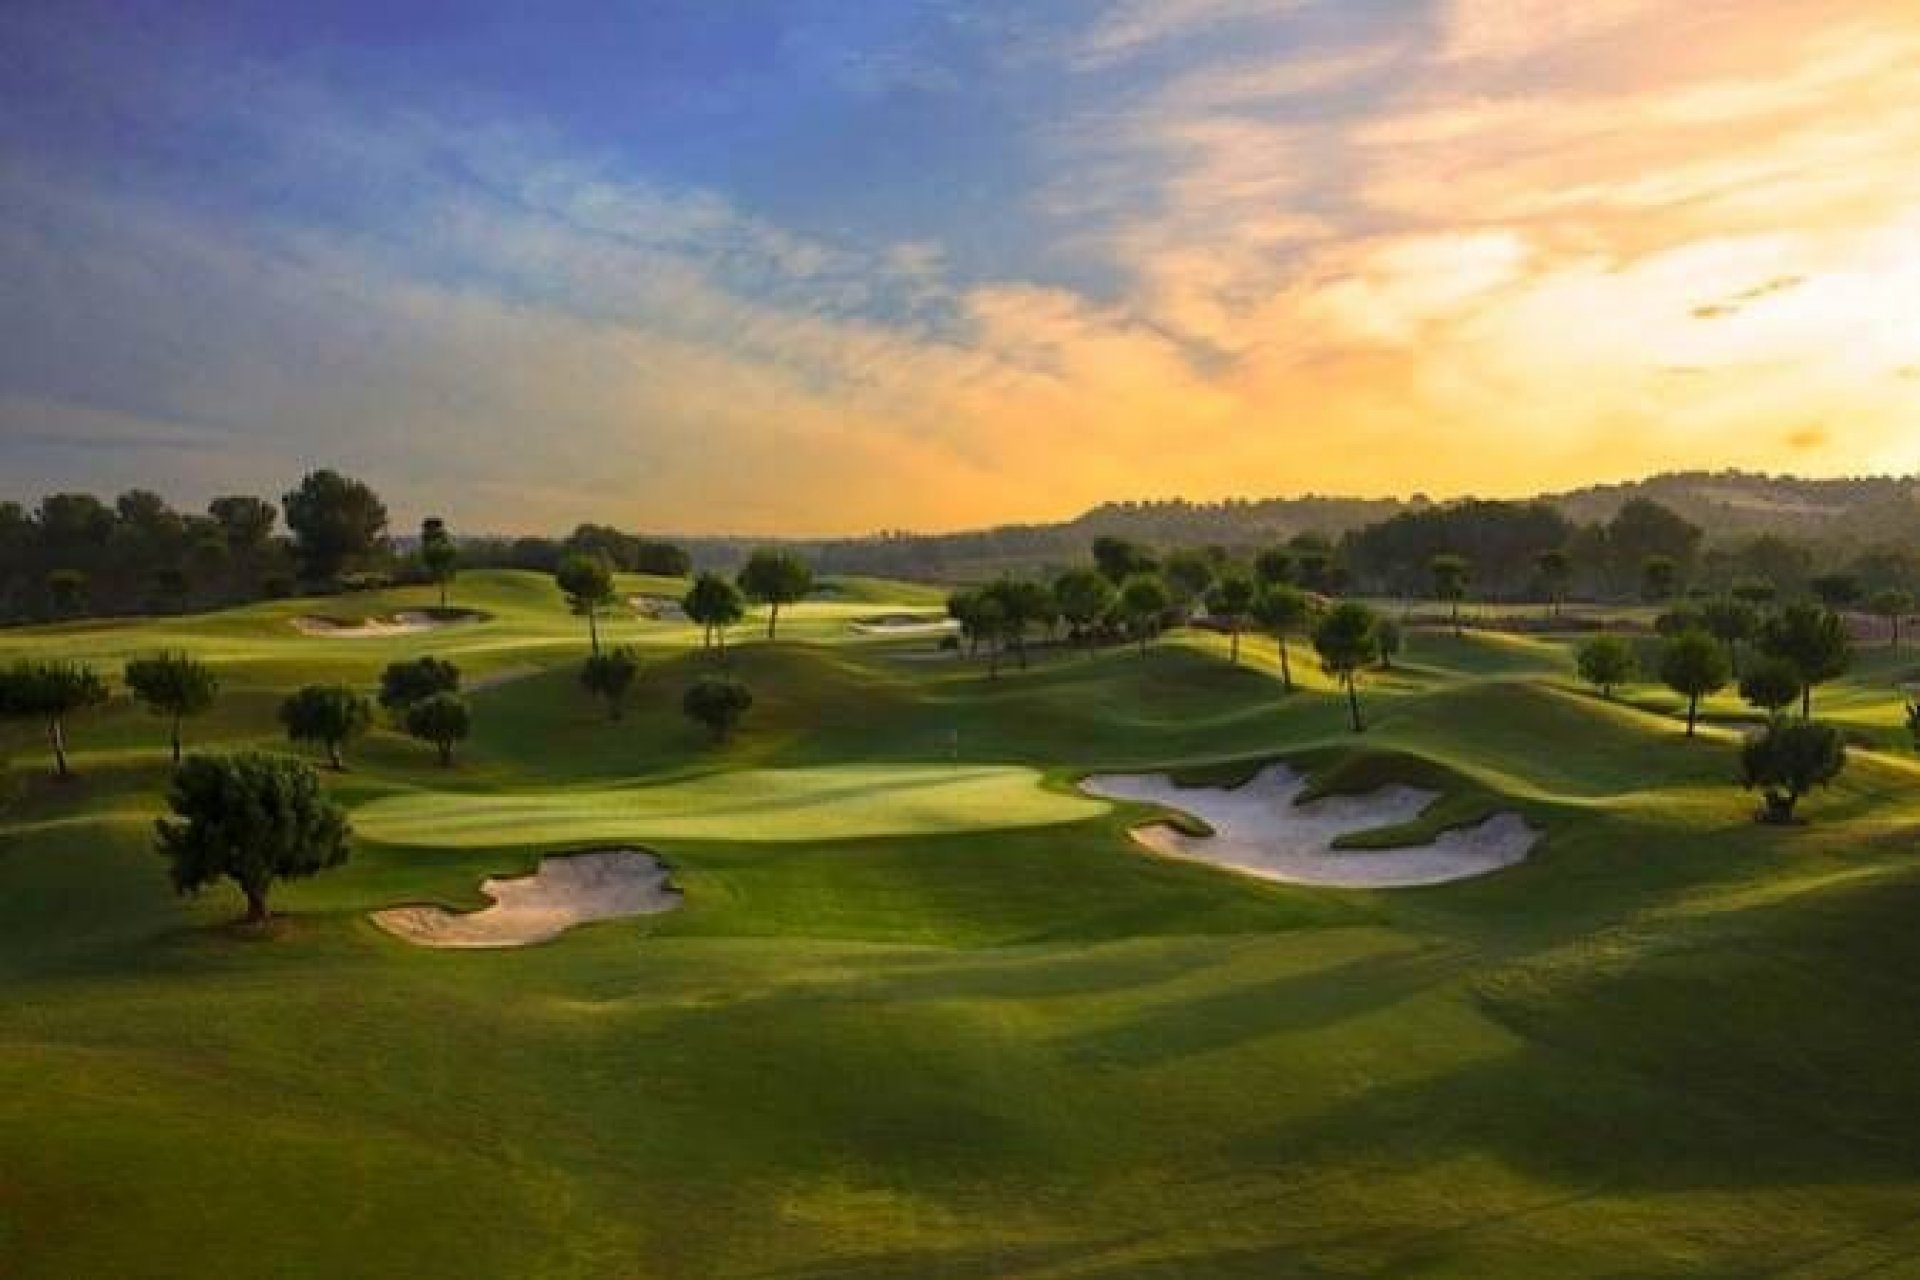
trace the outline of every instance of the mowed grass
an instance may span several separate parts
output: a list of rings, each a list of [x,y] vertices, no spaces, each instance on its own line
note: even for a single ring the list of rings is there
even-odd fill
[[[475,694],[476,736],[453,771],[384,728],[330,784],[361,832],[351,866],[284,890],[272,938],[234,932],[235,898],[175,899],[148,844],[164,781],[163,727],[123,701],[72,726],[81,780],[54,787],[31,729],[6,731],[21,795],[0,830],[0,1276],[890,1277],[1895,1277],[1920,1274],[1920,768],[1898,746],[1892,655],[1821,694],[1869,748],[1794,830],[1755,827],[1725,730],[1686,742],[1669,702],[1643,686],[1608,704],[1573,683],[1569,640],[1413,633],[1396,671],[1368,678],[1365,738],[1300,651],[1301,693],[1280,693],[1269,640],[1251,640],[1237,669],[1217,636],[1178,634],[1142,655],[1048,652],[992,681],[974,664],[901,660],[928,644],[852,638],[846,620],[930,598],[870,581],[800,609],[771,646],[742,628],[734,664],[758,698],[739,740],[716,749],[677,712],[679,690],[706,664],[688,627],[619,617],[606,631],[643,651],[642,687],[618,724],[574,687],[585,634],[544,580],[472,573],[454,596],[492,619],[438,635],[351,641],[299,636],[292,601],[203,618],[5,633],[0,654],[79,653],[106,664],[159,645],[194,647],[219,665],[230,693],[189,741],[272,746],[278,694],[307,679],[370,681],[390,657],[431,651],[508,680]],[[1444,781],[1451,816],[1517,807],[1549,833],[1533,861],[1481,882],[1373,895],[1289,889],[1141,854],[1125,832],[1143,813],[1086,802],[1070,786],[1087,769],[1144,767],[1232,776],[1281,755],[1339,787]],[[587,927],[541,948],[495,953],[422,952],[377,931],[364,913],[399,900],[479,905],[478,881],[565,848],[618,838],[658,848],[689,895],[679,913]],[[429,600],[404,590],[353,604],[369,617]]]

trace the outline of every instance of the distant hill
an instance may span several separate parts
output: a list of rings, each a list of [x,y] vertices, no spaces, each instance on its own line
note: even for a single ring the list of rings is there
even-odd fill
[[[1311,495],[1293,498],[1237,499],[1212,504],[1173,500],[1106,503],[1068,521],[936,534],[889,532],[850,538],[772,540],[759,537],[676,537],[703,566],[727,567],[738,562],[752,546],[780,540],[806,554],[824,572],[955,581],[977,580],[1005,571],[1059,567],[1083,560],[1094,537],[1111,534],[1158,546],[1219,544],[1233,550],[1268,545],[1302,533],[1317,532],[1333,537],[1432,503],[1424,497],[1374,499]],[[1627,501],[1642,497],[1662,503],[1706,530],[1709,542],[1726,543],[1768,532],[1815,543],[1861,544],[1920,540],[1920,477],[1873,476],[1835,479],[1809,479],[1735,471],[1666,473],[1632,481],[1540,495],[1535,499],[1558,508],[1578,525],[1606,521]]]

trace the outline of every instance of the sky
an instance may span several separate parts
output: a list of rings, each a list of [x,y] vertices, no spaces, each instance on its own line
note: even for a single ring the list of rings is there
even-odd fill
[[[369,479],[403,522],[433,511],[469,531],[552,531],[587,519],[654,531],[839,534],[1061,518],[1108,499],[1344,494],[1513,496],[1670,469],[1735,467],[1816,475],[1920,471],[1920,9],[1902,0],[707,0],[254,3],[247,0],[10,0],[0,8],[0,497],[148,486],[192,506],[219,492],[281,493],[307,469],[328,465]]]

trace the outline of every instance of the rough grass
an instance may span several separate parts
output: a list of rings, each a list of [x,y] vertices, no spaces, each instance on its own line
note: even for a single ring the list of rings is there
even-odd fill
[[[384,727],[329,784],[363,830],[350,867],[285,889],[271,937],[234,930],[235,896],[176,900],[147,844],[164,782],[164,726],[121,701],[72,725],[80,781],[56,787],[33,731],[4,731],[21,794],[0,831],[0,1276],[997,1277],[1898,1277],[1920,1270],[1920,1008],[1909,991],[1920,962],[1920,770],[1886,733],[1791,831],[1760,828],[1732,778],[1731,734],[1685,742],[1669,707],[1639,688],[1610,705],[1572,685],[1567,641],[1412,634],[1400,669],[1362,687],[1374,728],[1356,742],[1338,701],[1297,653],[1307,688],[1283,696],[1264,640],[1234,670],[1214,636],[1174,636],[1149,653],[1055,654],[993,682],[976,666],[892,662],[886,644],[847,643],[843,611],[927,603],[876,583],[802,609],[772,647],[742,628],[734,663],[759,698],[739,741],[716,752],[677,713],[678,690],[704,665],[688,628],[617,617],[605,628],[647,661],[632,712],[616,725],[573,686],[586,631],[537,577],[469,573],[452,600],[493,618],[449,633],[347,643],[299,636],[287,622],[315,602],[283,602],[202,618],[5,632],[0,654],[70,653],[106,663],[159,646],[195,648],[220,667],[228,692],[189,742],[274,745],[276,698],[307,679],[370,681],[391,656],[440,652],[471,673],[541,671],[474,695],[477,734],[454,771]],[[1377,895],[1284,888],[1142,854],[1124,835],[1131,813],[1076,798],[1070,782],[1093,768],[1162,768],[1222,780],[1277,757],[1309,766],[1321,791],[1412,781],[1447,793],[1423,826],[1464,806],[1517,807],[1549,834],[1529,863],[1479,882]],[[423,952],[371,927],[366,910],[403,899],[475,905],[484,875],[527,869],[582,817],[648,835],[689,893],[683,912],[578,929],[552,944],[505,954]],[[1821,699],[1867,736],[1897,726],[1891,661],[1870,660]],[[376,614],[430,602],[424,590],[353,601]]]

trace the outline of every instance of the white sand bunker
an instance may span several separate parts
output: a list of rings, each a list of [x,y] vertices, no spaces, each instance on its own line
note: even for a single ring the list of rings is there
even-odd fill
[[[372,919],[384,930],[417,945],[446,948],[498,948],[522,946],[549,940],[575,926],[591,922],[671,911],[682,903],[682,892],[670,884],[667,868],[652,854],[630,848],[544,858],[533,875],[485,880],[480,889],[495,905],[475,911],[455,912],[436,906],[405,906],[373,912]]]
[[[679,600],[670,597],[657,595],[636,595],[628,598],[628,602],[638,616],[647,620],[666,622],[684,622],[688,620],[683,606]]]
[[[934,638],[959,634],[959,622],[951,618],[927,614],[890,614],[858,619],[849,624],[851,631],[860,635],[897,638]]]
[[[1434,791],[1392,785],[1366,794],[1331,796],[1298,805],[1307,779],[1285,765],[1271,765],[1237,788],[1179,787],[1166,775],[1100,775],[1086,779],[1082,789],[1098,797],[1157,805],[1195,816],[1212,828],[1212,836],[1190,836],[1163,822],[1135,829],[1135,838],[1159,854],[1218,865],[1274,881],[1346,888],[1388,888],[1438,884],[1486,874],[1525,860],[1541,836],[1516,813],[1500,813],[1473,825],[1446,831],[1429,844],[1390,849],[1337,850],[1333,843],[1342,836],[1412,822],[1440,796]]]
[[[376,638],[409,635],[474,624],[485,620],[486,615],[475,611],[451,610],[446,612],[400,611],[388,616],[351,621],[317,615],[302,616],[293,620],[294,627],[305,635],[338,638]]]

